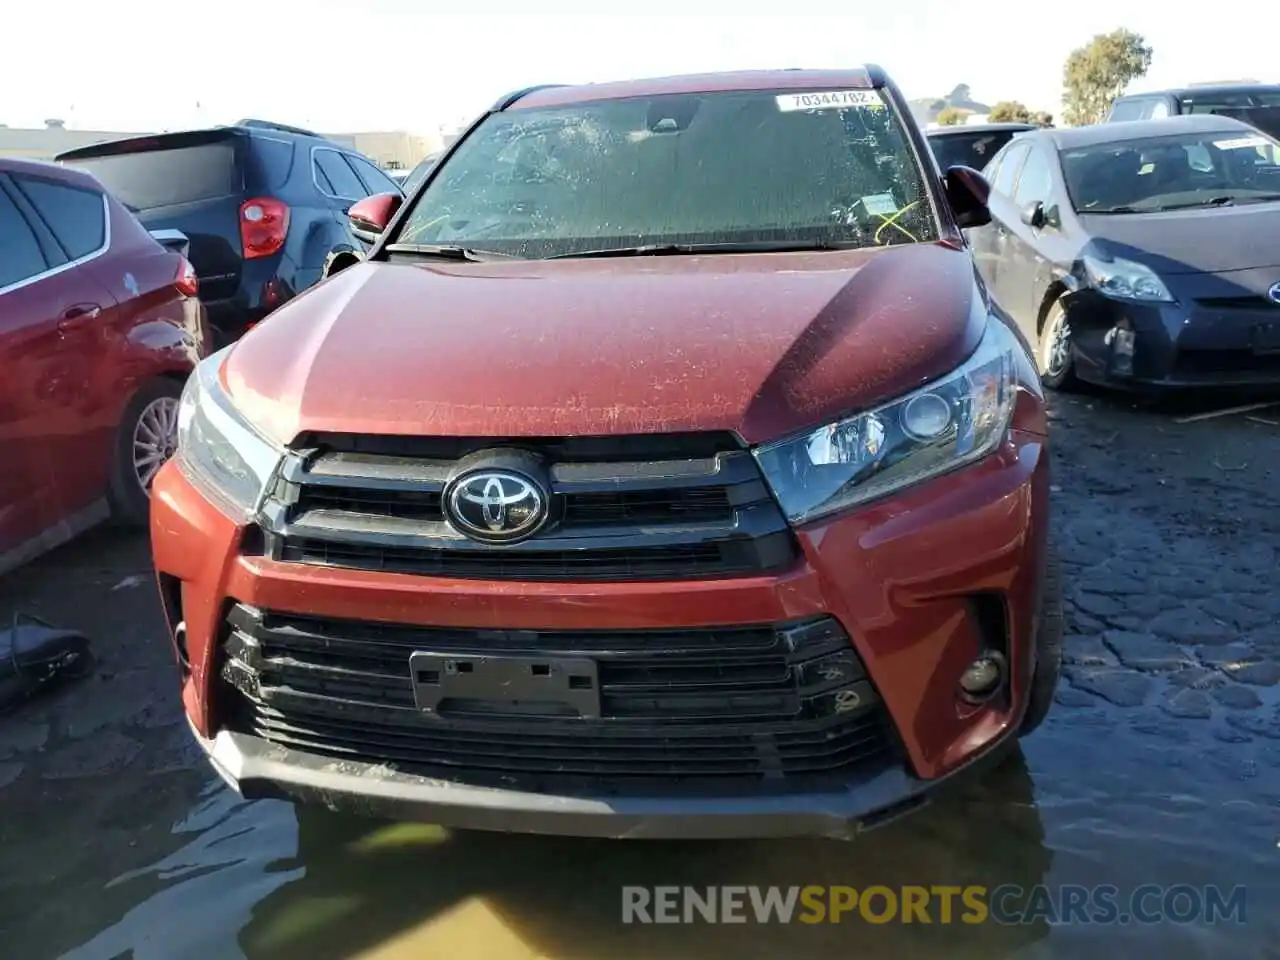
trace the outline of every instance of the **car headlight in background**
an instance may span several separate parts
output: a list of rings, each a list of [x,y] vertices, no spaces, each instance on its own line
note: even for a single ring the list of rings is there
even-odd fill
[[[1108,296],[1123,299],[1154,302],[1172,302],[1173,298],[1164,283],[1149,267],[1137,262],[1121,259],[1106,261],[1085,255],[1083,262],[1086,276],[1090,284],[1100,292]]]
[[[1007,433],[1017,389],[1017,354],[1024,348],[1005,324],[991,319],[982,340],[973,355],[952,373],[893,402],[798,437],[761,446],[754,452],[773,492],[793,525],[803,523],[886,495],[976,461],[996,449]]]
[[[237,411],[219,382],[218,373],[227,353],[228,347],[202,361],[188,380],[180,402],[176,462],[186,477],[226,515],[242,523],[252,519],[282,457],[282,449],[264,437]]]

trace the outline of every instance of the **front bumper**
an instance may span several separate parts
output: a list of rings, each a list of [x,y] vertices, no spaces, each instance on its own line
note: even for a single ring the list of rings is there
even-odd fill
[[[1034,663],[1035,621],[1048,524],[1048,456],[1042,437],[1015,430],[999,453],[972,466],[799,532],[804,557],[796,567],[778,574],[671,582],[494,582],[367,572],[276,561],[244,549],[246,533],[205,501],[171,463],[157,478],[153,498],[153,551],[171,625],[185,624],[183,701],[190,723],[220,774],[248,796],[281,796],[383,816],[424,819],[450,826],[593,836],[700,837],[846,835],[916,806],[929,790],[1017,735]],[[850,771],[842,782],[812,789],[664,794],[621,790],[557,792],[494,788],[407,773],[356,756],[336,759],[231,730],[223,711],[219,651],[232,605],[359,622],[502,630],[661,630],[775,623],[818,616],[834,618],[845,628],[890,720],[901,755],[890,767]],[[979,707],[960,701],[957,682],[964,668],[991,642],[1006,647],[1010,681],[1005,695]],[[999,624],[976,614],[982,598],[996,602]]]
[[[474,787],[408,774],[369,764],[334,760],[270,744],[258,738],[222,730],[210,741],[192,727],[193,734],[221,778],[246,799],[284,799],[382,819],[429,822],[446,828],[613,839],[730,839],[810,836],[846,839],[920,809],[943,781],[923,782],[899,768],[886,770],[839,791],[768,796],[726,796],[671,799],[568,796]],[[985,749],[981,759],[996,763],[1003,755],[1004,737]],[[989,765],[977,762],[961,771],[968,774]]]
[[[1089,382],[1145,390],[1178,389],[1197,387],[1250,388],[1280,386],[1280,309],[1264,305],[1256,309],[1211,308],[1191,299],[1170,303],[1148,304],[1113,300],[1085,289],[1066,300],[1078,375]],[[1114,331],[1118,326],[1133,331],[1133,353],[1128,361],[1116,347]]]

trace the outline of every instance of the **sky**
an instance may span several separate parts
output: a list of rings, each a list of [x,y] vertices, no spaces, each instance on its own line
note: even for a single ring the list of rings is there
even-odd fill
[[[1280,5],[1217,0],[1211,16],[1180,15],[1175,5],[1154,0],[1075,0],[1065,7],[993,0],[971,4],[953,0],[807,1],[803,3],[709,0],[645,0],[641,3],[570,0],[443,2],[439,0],[216,0],[193,2],[57,0],[21,6],[22,15],[8,20],[0,73],[0,125],[37,128],[53,117],[72,128],[138,132],[226,123],[249,117],[301,125],[329,133],[381,130],[431,131],[469,121],[507,91],[543,82],[590,82],[731,69],[851,66],[873,61],[886,68],[909,98],[941,96],[965,82],[978,102],[1018,99],[1032,108],[1060,112],[1062,65],[1069,52],[1096,35],[1122,26],[1143,34],[1156,51],[1151,71],[1131,91],[1209,80],[1246,79],[1280,82],[1273,40],[1280,32]]]

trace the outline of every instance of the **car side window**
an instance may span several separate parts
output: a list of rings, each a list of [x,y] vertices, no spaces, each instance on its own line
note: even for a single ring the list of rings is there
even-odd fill
[[[95,190],[79,188],[38,178],[15,174],[12,179],[22,193],[39,214],[70,260],[78,260],[102,249],[107,240],[106,215],[102,193]]]
[[[354,167],[370,194],[394,193],[398,194],[402,191],[399,185],[370,162],[361,157],[348,154],[345,159]]]
[[[993,183],[998,174],[1005,156],[1008,152],[998,152],[984,167],[981,172],[989,184]]]
[[[0,187],[0,294],[9,286],[31,279],[49,268],[33,229],[2,187]]]
[[[1024,143],[1012,146],[1002,161],[997,175],[992,185],[992,189],[1006,196],[1012,196],[1018,176],[1029,149],[1028,145]]]
[[[1148,96],[1117,100],[1114,104],[1108,118],[1110,122],[1160,118],[1169,116],[1169,107],[1167,101],[1162,97],[1152,97]]]
[[[323,175],[323,179],[317,178],[325,189],[331,190],[333,196],[348,200],[358,200],[368,196],[369,192],[343,157],[338,151],[327,149],[319,149],[314,152],[314,163]]]
[[[1018,180],[1014,200],[1016,205],[1022,208],[1037,202],[1048,204],[1051,195],[1053,182],[1049,158],[1041,147],[1032,147],[1027,156],[1021,175]]]

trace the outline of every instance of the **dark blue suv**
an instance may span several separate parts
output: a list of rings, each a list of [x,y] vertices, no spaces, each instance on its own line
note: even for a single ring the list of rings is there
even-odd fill
[[[198,273],[201,299],[206,307],[216,346],[232,341],[274,309],[320,279],[327,257],[340,250],[363,252],[367,245],[352,233],[345,213],[354,202],[372,194],[401,192],[401,188],[366,157],[308,130],[263,121],[245,120],[234,125],[132,138],[93,145],[61,154],[55,159],[90,171],[150,229],[178,229],[190,239],[189,259]]]

